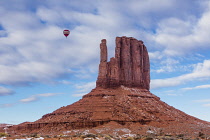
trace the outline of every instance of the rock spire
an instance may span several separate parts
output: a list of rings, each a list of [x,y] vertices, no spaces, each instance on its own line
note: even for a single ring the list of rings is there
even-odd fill
[[[107,49],[106,40],[102,39],[100,46],[100,60],[98,78],[96,82],[96,86],[98,87],[107,88],[115,88],[120,86],[123,85],[127,87],[136,87],[149,90],[150,86],[150,66],[148,53],[146,47],[141,40],[138,40],[132,37],[116,37],[115,57],[112,57],[108,63],[107,60]]]

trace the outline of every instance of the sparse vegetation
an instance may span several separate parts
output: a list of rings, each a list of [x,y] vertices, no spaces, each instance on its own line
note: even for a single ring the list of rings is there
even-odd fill
[[[181,134],[177,135],[177,138],[183,138],[184,136],[184,134]]]
[[[125,140],[134,140],[134,138],[133,137],[129,137]]]
[[[0,133],[0,137],[4,137],[8,135],[5,133]]]
[[[205,139],[210,140],[208,135],[205,134],[201,132],[197,134],[197,138],[195,137],[190,137],[184,134],[170,135],[162,135],[164,136],[157,135],[153,136],[143,135],[138,134],[131,136],[133,135],[124,136],[126,135],[117,135],[105,134],[101,134],[85,133],[78,133],[74,135],[61,135],[63,134],[53,136],[51,135],[41,135],[37,133],[34,133],[30,135],[24,135],[8,138],[11,140],[17,139],[32,138],[32,139],[33,140],[33,138],[38,138],[41,136],[46,140],[189,140],[198,140]],[[4,133],[0,133],[0,137],[8,136],[8,135]]]
[[[104,139],[105,137],[105,140],[112,140],[111,136],[109,135],[105,135]]]
[[[142,136],[139,134],[137,134],[134,138],[134,140],[138,140],[142,139]]]
[[[30,137],[39,138],[41,136],[37,133],[32,133],[30,136]]]
[[[198,137],[199,137],[203,139],[205,138],[205,134],[201,132],[199,132]]]
[[[95,140],[96,136],[95,134],[87,134],[86,137],[90,138],[94,138]]]
[[[150,137],[146,137],[146,138],[143,139],[145,140],[152,140],[154,139]]]

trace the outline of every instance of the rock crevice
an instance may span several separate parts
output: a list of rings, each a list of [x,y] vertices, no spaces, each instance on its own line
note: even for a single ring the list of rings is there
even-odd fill
[[[101,42],[100,47],[100,58],[99,71],[98,78],[96,82],[96,87],[109,88],[116,88],[122,85],[126,86],[127,87],[136,87],[149,90],[150,86],[150,69],[149,58],[148,53],[146,47],[143,43],[143,41],[130,37],[117,37],[116,40],[115,57],[112,57],[108,63],[107,60],[107,48],[106,41],[104,38]]]

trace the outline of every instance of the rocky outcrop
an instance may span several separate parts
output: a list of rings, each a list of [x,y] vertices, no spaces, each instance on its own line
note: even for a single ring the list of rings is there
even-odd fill
[[[40,119],[32,123],[28,122],[10,128],[10,134],[27,134],[34,133],[55,135],[60,134],[64,134],[67,132],[77,133],[81,130],[94,130],[93,133],[114,133],[119,131],[119,128],[128,129],[132,133],[145,134],[148,129],[153,128],[156,130],[161,130],[161,133],[166,132],[170,134],[195,134],[202,130],[203,133],[210,134],[210,123],[200,120],[181,111],[161,101],[160,98],[150,93],[149,88],[150,79],[149,70],[149,59],[147,51],[142,41],[139,41],[133,38],[121,37],[116,37],[116,48],[115,57],[111,58],[109,62],[107,62],[107,50],[106,41],[104,38],[100,44],[101,54],[99,68],[99,73],[97,81],[97,86],[88,94],[84,95],[82,99],[70,105],[58,109],[51,113],[45,115]],[[108,132],[108,128],[112,128]],[[74,129],[80,129],[77,131]]]
[[[26,134],[30,133],[49,134],[62,134],[63,132],[70,131],[77,129],[99,129],[96,127],[101,127],[105,125],[109,127],[110,122],[114,122],[120,124],[112,129],[120,129],[117,127],[120,126],[124,129],[129,128],[133,133],[144,134],[146,128],[151,127],[160,128],[165,131],[169,131],[180,134],[189,133],[193,133],[197,131],[202,129],[210,134],[210,130],[205,130],[205,126],[209,128],[209,123],[202,121],[183,112],[161,101],[160,98],[154,95],[147,90],[146,89],[132,88],[122,86],[114,89],[110,88],[106,89],[98,87],[92,90],[89,94],[85,95],[82,99],[78,101],[73,104],[60,108],[51,113],[45,115],[40,119],[32,123],[26,123],[16,126],[15,131],[14,129],[10,129],[11,132]],[[185,127],[186,132],[182,132],[182,127]],[[140,130],[139,128],[145,128]]]
[[[108,88],[115,88],[120,86],[123,85],[127,87],[136,87],[149,90],[150,86],[150,69],[149,58],[147,50],[143,42],[131,37],[117,37],[116,40],[115,57],[112,57],[108,63],[107,60],[107,49],[106,40],[104,39],[101,41],[100,48],[101,51],[100,56],[99,72],[98,77],[96,84],[97,87]]]

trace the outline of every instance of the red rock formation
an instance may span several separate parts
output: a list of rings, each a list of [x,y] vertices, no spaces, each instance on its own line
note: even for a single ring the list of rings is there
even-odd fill
[[[118,124],[123,128],[129,128],[132,133],[144,134],[146,128],[151,127],[161,129],[165,132],[180,134],[187,134],[194,133],[201,130],[206,133],[210,134],[210,123],[200,120],[170,106],[160,100],[160,98],[154,95],[147,90],[146,89],[132,88],[121,86],[121,87],[113,89],[110,88],[106,89],[98,87],[94,89],[80,100],[71,105],[65,106],[67,107],[62,107],[55,111],[51,113],[45,115],[40,119],[32,123],[28,123],[19,125],[14,128],[16,129],[10,129],[12,132],[25,134],[29,133],[52,134],[61,134],[64,132],[77,129],[94,129],[97,131],[98,127],[105,125],[108,127],[110,122],[114,122]],[[113,127],[113,130],[109,131],[115,131],[115,129],[120,129],[117,127]],[[184,132],[182,128],[186,128]],[[140,131],[139,128],[143,128]]]
[[[123,129],[128,128],[131,133],[145,134],[146,130],[151,128],[172,134],[197,134],[201,131],[206,134],[210,134],[210,123],[200,120],[172,107],[160,100],[160,98],[154,95],[148,90],[150,81],[149,68],[149,59],[147,51],[142,41],[139,41],[133,38],[121,37],[116,37],[116,48],[115,57],[111,58],[110,62],[107,62],[107,51],[106,40],[102,40],[100,47],[101,49],[101,54],[99,68],[99,73],[97,81],[97,87],[94,89],[80,100],[70,105],[61,108],[51,113],[45,115],[40,119],[32,123],[27,122],[10,128],[10,133],[13,134],[19,133],[24,134],[34,133],[47,134],[62,134],[67,131],[76,132],[75,129],[83,129],[94,130],[94,133],[109,133],[118,131],[119,127]],[[110,131],[104,131],[110,128]]]
[[[148,53],[146,48],[142,41],[139,41],[131,37],[132,38],[122,37],[118,37],[116,38],[116,42],[115,57],[110,58],[110,62],[107,62],[107,50],[106,41],[107,40],[103,39],[100,45],[101,53],[98,78],[96,84],[97,87],[108,88],[114,88],[118,87],[122,85],[129,87],[138,87],[140,88],[149,90],[150,78],[150,67]]]

